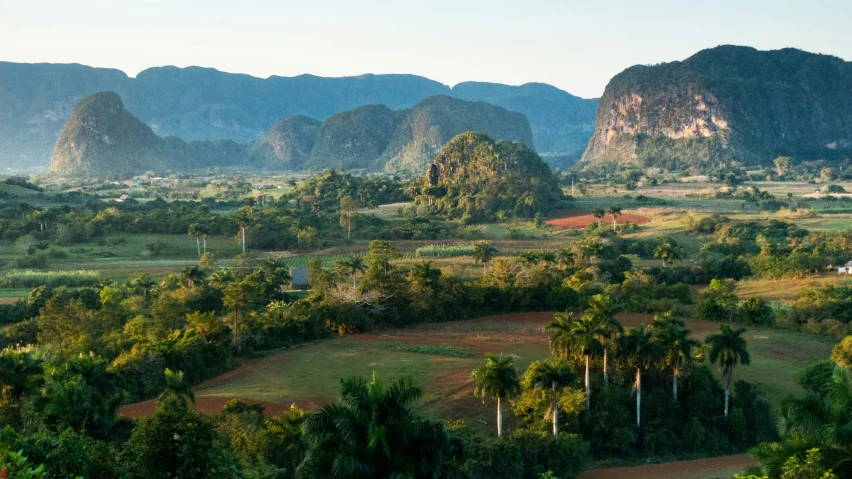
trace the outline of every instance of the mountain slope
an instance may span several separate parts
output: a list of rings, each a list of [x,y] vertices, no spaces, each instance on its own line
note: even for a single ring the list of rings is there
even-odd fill
[[[252,165],[291,170],[297,170],[303,167],[317,141],[322,123],[310,117],[298,115],[292,115],[281,119],[255,143],[251,145],[250,152]]]
[[[394,111],[383,105],[371,105],[333,115],[324,122],[319,131],[316,143],[304,167],[315,170],[334,169],[359,170],[380,169],[376,162],[385,150],[404,113],[399,111]]]
[[[166,141],[158,136],[146,125],[126,111],[119,95],[112,92],[103,92],[86,97],[77,104],[59,136],[52,157],[49,172],[59,174],[105,174],[164,169],[176,163],[184,144]]]
[[[385,172],[412,175],[421,175],[448,141],[459,134],[468,131],[482,132],[500,140],[519,141],[532,148],[533,138],[529,123],[524,115],[482,102],[469,102],[441,95],[425,99],[406,112],[404,119],[400,122],[379,162],[384,164]]]
[[[852,64],[835,57],[814,54],[792,49],[761,51],[749,47],[722,46],[702,51],[684,61],[651,66],[637,66],[629,68],[612,79],[601,99],[594,134],[583,157],[584,162],[633,162],[678,168],[723,159],[737,159],[756,164],[769,164],[776,156],[787,155],[801,159],[842,158],[852,152]]]
[[[530,83],[519,86],[511,86],[499,84],[478,82],[464,82],[453,87],[453,96],[470,101],[483,101],[522,113],[526,116],[531,125],[536,149],[540,154],[567,154],[579,158],[585,148],[594,129],[595,119],[598,107],[598,100],[580,98],[547,84],[537,83]]]

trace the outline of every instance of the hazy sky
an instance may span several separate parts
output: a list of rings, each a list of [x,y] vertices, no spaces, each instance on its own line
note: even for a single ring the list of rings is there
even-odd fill
[[[261,76],[309,73],[325,76],[340,76],[367,73],[414,73],[452,85],[466,79],[516,84],[534,81],[550,83],[585,98],[599,96],[611,77],[628,66],[684,59],[698,50],[722,44],[741,44],[763,49],[793,47],[852,59],[852,0],[742,0],[688,1],[458,0],[454,1],[314,0],[169,0],[0,0],[0,60],[20,62],[59,62],[118,68],[133,76],[146,67],[164,65],[198,65]]]

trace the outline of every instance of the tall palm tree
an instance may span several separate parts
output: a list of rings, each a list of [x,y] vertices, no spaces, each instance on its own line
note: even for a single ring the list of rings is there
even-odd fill
[[[202,233],[200,226],[196,223],[189,224],[188,233],[189,236],[194,236],[196,240],[198,256],[200,257],[202,253],[201,250],[200,237]]]
[[[576,259],[576,255],[571,249],[567,248],[561,248],[556,255],[557,262],[559,266],[565,269],[574,265]]]
[[[613,226],[613,230],[617,229],[616,228],[616,221],[617,217],[621,215],[622,211],[620,207],[616,205],[612,204],[614,205],[610,205],[607,209],[607,213],[611,215],[612,219]]]
[[[591,357],[600,354],[602,350],[599,325],[588,317],[583,317],[579,319],[574,319],[567,313],[556,315],[555,320],[547,325],[546,329],[550,334],[550,347],[554,355],[562,358],[583,359],[585,363],[585,376],[584,380],[586,396],[586,407],[589,408],[591,391],[590,386],[590,365]]]
[[[441,278],[441,270],[432,266],[432,262],[426,262],[425,260],[421,260],[421,262],[417,264],[412,268],[411,273],[412,279],[421,283],[434,292]]]
[[[598,294],[589,299],[589,308],[586,312],[591,321],[597,323],[599,330],[599,339],[603,352],[603,372],[605,384],[608,384],[608,348],[609,343],[616,340],[624,331],[622,324],[614,317],[618,309],[611,299],[611,297],[607,295]]]
[[[682,322],[675,320],[669,320],[665,317],[658,316],[651,325],[651,329],[654,335],[654,340],[661,346],[663,353],[663,365],[671,367],[673,371],[673,378],[672,395],[675,402],[678,398],[678,378],[681,365],[692,360],[692,350],[700,346],[698,341],[690,337],[691,331],[684,328]]]
[[[561,391],[575,380],[574,370],[568,362],[560,358],[556,358],[548,362],[537,362],[532,365],[530,373],[533,384],[536,388],[550,388],[549,394],[551,401],[551,405],[548,413],[551,417],[552,421],[552,429],[554,436],[558,436],[559,409],[558,404]]]
[[[592,211],[592,216],[596,218],[597,220],[598,229],[600,229],[601,223],[601,219],[604,218],[604,217],[606,213],[603,209],[599,207],[595,207]]]
[[[737,364],[750,365],[750,356],[747,350],[747,342],[742,336],[746,329],[733,330],[729,325],[722,325],[720,328],[720,334],[716,334],[708,337],[706,341],[711,347],[709,357],[710,361],[719,365],[723,373],[725,381],[725,402],[724,413],[726,418],[728,417],[729,407],[730,390],[733,379],[733,372],[734,368]]]
[[[340,267],[344,269],[352,278],[354,289],[357,285],[356,281],[358,272],[363,274],[366,270],[366,265],[362,257],[357,255],[350,255],[347,259],[339,261]]]
[[[422,396],[422,390],[414,386],[410,380],[400,380],[386,388],[375,372],[370,382],[362,378],[348,378],[341,381],[340,397],[337,403],[324,406],[321,410],[307,417],[304,422],[304,437],[308,447],[304,460],[297,470],[297,477],[308,479],[339,478],[462,478],[461,466],[465,455],[463,440],[445,429],[442,423],[420,417],[413,409],[413,403]]]
[[[164,370],[165,387],[162,393],[158,396],[157,400],[158,402],[167,397],[176,397],[181,398],[186,402],[190,402],[195,403],[195,398],[194,393],[191,388],[182,371],[175,372],[168,368]]]
[[[497,401],[497,427],[498,437],[502,437],[503,431],[502,401],[516,396],[519,392],[521,387],[514,364],[514,357],[496,357],[488,353],[486,357],[486,364],[472,372],[472,378],[476,383],[474,395],[483,399],[487,396],[494,397]]]
[[[489,242],[482,241],[477,243],[474,247],[473,254],[474,259],[477,264],[481,262],[483,265],[484,269],[487,269],[487,264],[493,259],[497,252],[495,248],[491,246]]]
[[[637,427],[641,427],[641,403],[642,371],[647,369],[652,365],[658,362],[662,355],[662,351],[658,344],[654,342],[652,332],[643,325],[638,328],[631,328],[625,335],[620,338],[618,345],[619,352],[623,359],[632,367],[636,369],[636,378],[634,386],[636,393],[636,419]]]

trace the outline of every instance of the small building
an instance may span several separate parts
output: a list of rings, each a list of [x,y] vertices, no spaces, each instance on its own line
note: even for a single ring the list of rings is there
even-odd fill
[[[295,290],[305,290],[310,288],[308,279],[307,268],[300,268],[290,267],[291,284],[291,288]]]
[[[128,194],[122,194],[122,195],[114,201],[121,203],[131,199],[133,198]]]
[[[845,265],[838,268],[838,274],[848,274],[846,275],[852,274],[852,261],[848,261]]]

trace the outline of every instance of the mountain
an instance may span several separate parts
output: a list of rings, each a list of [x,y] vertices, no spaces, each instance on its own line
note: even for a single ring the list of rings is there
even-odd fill
[[[312,170],[337,169],[354,170],[369,170],[380,169],[376,162],[385,150],[404,113],[392,110],[384,105],[370,105],[333,115],[322,124],[316,143],[305,165]]]
[[[51,159],[50,172],[61,174],[69,173],[78,174],[109,174],[130,171],[162,170],[176,164],[179,153],[186,146],[181,140],[177,143],[166,140],[156,135],[150,128],[124,109],[123,102],[117,93],[103,92],[86,97],[77,104],[59,136]]]
[[[594,121],[592,115],[574,117],[573,108],[593,100],[572,101],[577,98],[552,87],[512,87],[488,84],[460,84],[455,88],[415,75],[364,75],[352,77],[327,78],[310,75],[291,77],[274,76],[264,79],[199,67],[159,67],[146,70],[131,78],[117,70],[58,64],[25,64],[0,62],[0,138],[0,165],[45,165],[61,129],[71,114],[74,105],[85,96],[102,91],[112,91],[120,95],[128,110],[162,136],[177,136],[188,141],[225,139],[244,144],[258,140],[281,118],[292,115],[304,115],[321,121],[335,114],[368,105],[384,105],[393,110],[410,108],[425,98],[436,95],[446,95],[468,100],[488,102],[529,115],[537,148],[542,151],[563,154],[575,146],[560,139],[576,130],[588,129],[583,144],[589,138]]]
[[[261,166],[291,170],[297,170],[302,168],[307,160],[318,138],[322,122],[306,116],[298,115],[292,115],[280,119],[277,123],[256,142],[250,147],[250,154],[253,158],[252,163]]]
[[[481,133],[467,132],[452,138],[439,153],[429,167],[426,176],[427,187],[424,192],[436,211],[452,218],[461,218],[464,223],[490,220],[495,218],[532,217],[538,214],[546,214],[563,205],[565,199],[556,179],[547,164],[530,148],[519,142],[496,141]]]
[[[448,141],[459,134],[468,131],[482,132],[501,140],[518,141],[533,147],[533,137],[529,123],[523,114],[509,111],[503,108],[482,102],[469,102],[442,95],[425,99],[406,112],[396,129],[379,161],[389,173],[413,175],[421,175]]]
[[[589,163],[622,162],[678,168],[698,165],[718,160],[735,159],[752,164],[770,164],[777,156],[791,156],[801,160],[843,158],[852,154],[852,64],[836,57],[815,54],[793,49],[762,51],[747,47],[721,46],[702,51],[683,61],[650,66],[634,66],[615,76],[608,85],[600,103],[594,134],[583,156],[583,161]]]
[[[477,82],[464,82],[453,87],[453,96],[470,101],[483,101],[525,114],[531,126],[536,150],[542,155],[568,155],[576,159],[580,157],[594,129],[595,119],[598,108],[598,100],[580,98],[547,84],[537,83],[530,83],[519,86]]]

